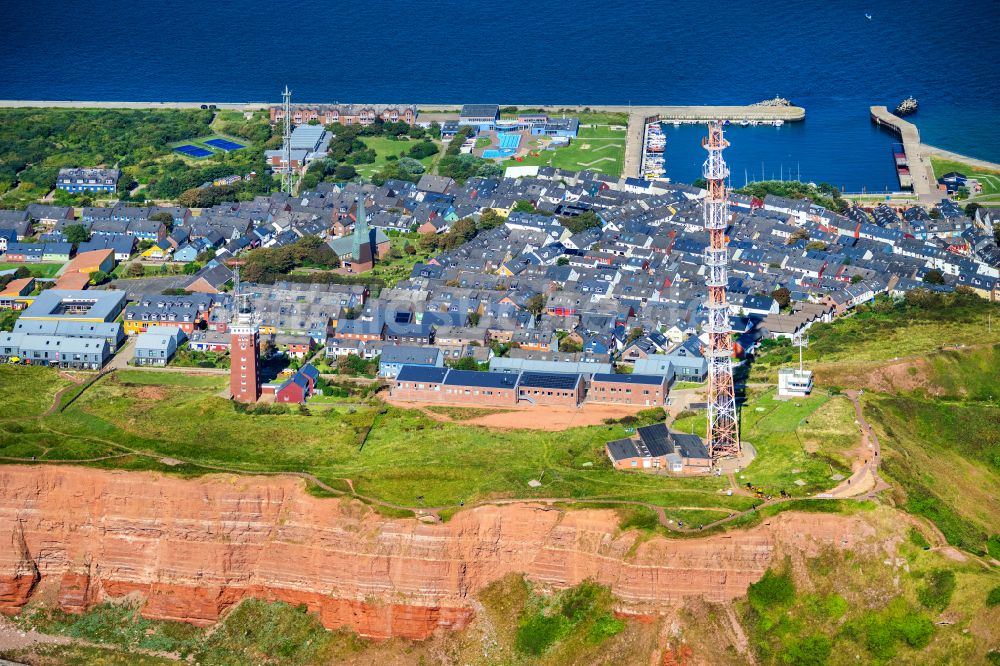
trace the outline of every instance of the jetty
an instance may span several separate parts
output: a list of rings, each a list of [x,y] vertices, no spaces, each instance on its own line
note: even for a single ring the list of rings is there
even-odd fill
[[[871,106],[870,111],[872,121],[876,124],[889,129],[900,136],[906,161],[901,165],[907,169],[912,190],[922,203],[935,203],[939,196],[931,162],[921,140],[918,128],[913,124],[890,112],[886,106]],[[903,173],[900,169],[900,163],[897,157],[897,171],[903,184]]]
[[[784,122],[797,122],[805,119],[805,111],[802,107],[792,106],[772,106],[759,104],[742,106],[673,106],[589,107],[593,110],[602,111],[629,112],[626,146],[623,169],[623,175],[627,177],[642,177],[644,135],[646,124],[653,119],[666,122],[699,123],[717,120],[735,122],[747,121],[768,123],[780,120]]]

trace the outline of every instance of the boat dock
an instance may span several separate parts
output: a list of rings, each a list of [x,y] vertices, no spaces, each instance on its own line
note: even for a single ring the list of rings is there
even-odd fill
[[[915,125],[891,113],[886,106],[871,106],[870,111],[872,122],[889,129],[901,137],[902,144],[894,144],[893,151],[895,163],[901,187],[910,187],[919,200],[925,203],[934,203],[939,197],[932,166],[921,141],[919,131]]]
[[[748,121],[757,123],[794,122],[805,120],[805,111],[802,107],[792,106],[760,106],[658,106],[626,107],[591,106],[591,110],[602,111],[629,112],[629,117],[623,171],[624,177],[642,177],[645,160],[645,137],[647,124],[654,120],[666,122],[693,123],[706,123],[713,120],[736,122]]]

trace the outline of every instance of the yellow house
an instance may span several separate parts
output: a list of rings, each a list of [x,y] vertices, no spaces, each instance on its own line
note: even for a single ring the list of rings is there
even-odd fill
[[[141,254],[142,257],[154,260],[166,260],[170,255],[170,245],[165,241],[161,241],[161,242],[150,247]],[[161,247],[161,243],[166,246],[167,247]]]

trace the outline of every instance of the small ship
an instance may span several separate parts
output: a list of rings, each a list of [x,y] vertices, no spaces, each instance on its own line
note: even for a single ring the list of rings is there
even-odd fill
[[[900,116],[904,116],[912,114],[916,112],[918,108],[918,103],[916,99],[911,96],[901,102],[895,109],[895,115]]]

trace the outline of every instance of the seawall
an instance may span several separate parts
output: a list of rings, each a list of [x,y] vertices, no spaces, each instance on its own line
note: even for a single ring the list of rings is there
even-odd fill
[[[648,116],[659,115],[661,119],[700,122],[712,120],[782,120],[790,122],[804,120],[806,111],[801,107],[741,106],[669,106],[589,105],[529,104],[523,103],[514,105],[523,108],[540,108],[548,111],[567,110],[580,112],[586,109],[603,112],[637,113]],[[125,101],[49,100],[0,100],[0,108],[80,108],[113,109],[197,109],[204,105],[214,106],[221,110],[249,111],[265,109],[278,103],[250,101],[244,103],[222,102]],[[458,110],[462,103],[416,104],[419,112],[435,114]],[[295,100],[294,106],[314,106],[330,102],[304,102]]]

